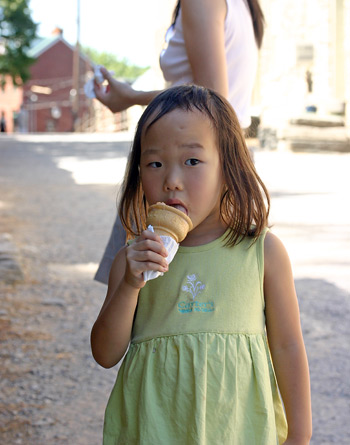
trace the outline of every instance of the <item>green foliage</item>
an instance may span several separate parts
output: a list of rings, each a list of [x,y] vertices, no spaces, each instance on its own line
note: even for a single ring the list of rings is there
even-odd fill
[[[130,64],[126,59],[119,60],[116,56],[110,53],[104,52],[98,52],[97,50],[90,48],[86,47],[82,50],[94,64],[98,65],[102,65],[110,71],[114,71],[114,76],[118,78],[122,78],[127,81],[131,82],[145,72],[149,67],[141,67],[134,65]]]
[[[32,42],[36,37],[37,24],[34,23],[31,17],[31,12],[28,5],[29,0],[0,0],[0,74],[4,75],[7,74],[11,75],[13,80],[17,86],[19,77],[24,84],[30,77],[29,67],[36,60],[27,56],[26,52],[29,48]]]

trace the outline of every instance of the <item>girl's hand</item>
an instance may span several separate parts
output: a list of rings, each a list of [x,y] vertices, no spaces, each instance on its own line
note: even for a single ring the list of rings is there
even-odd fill
[[[306,439],[293,439],[291,438],[286,440],[283,445],[309,445],[310,441]]]
[[[168,271],[168,264],[166,260],[168,254],[159,236],[149,230],[145,230],[126,250],[126,268],[124,277],[124,281],[131,286],[138,289],[142,288],[145,284],[143,277],[143,272],[149,270],[163,272]]]
[[[108,83],[107,87],[96,83],[94,83],[94,89],[96,97],[99,101],[110,109],[114,113],[122,111],[133,105],[134,105],[133,96],[134,98],[134,91],[132,87],[128,84],[124,82],[121,82],[112,77],[112,76],[106,68],[101,67],[101,72],[104,78]]]

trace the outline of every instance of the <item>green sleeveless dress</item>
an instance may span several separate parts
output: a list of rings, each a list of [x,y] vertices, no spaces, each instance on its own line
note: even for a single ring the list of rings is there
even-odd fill
[[[264,264],[263,247],[266,230],[254,244],[248,238],[233,247],[225,247],[225,235],[218,239],[205,245],[194,247],[180,247],[166,274],[148,282],[140,292],[130,347],[120,369],[106,409],[104,429],[104,445],[271,445],[284,443],[287,433],[287,426],[267,343],[265,327],[263,284]]]

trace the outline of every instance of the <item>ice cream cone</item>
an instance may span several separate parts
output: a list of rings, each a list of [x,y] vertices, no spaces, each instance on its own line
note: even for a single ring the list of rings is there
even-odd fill
[[[164,236],[171,236],[178,244],[186,237],[188,232],[192,229],[192,221],[185,213],[178,209],[159,202],[149,207],[148,214],[146,222],[147,226],[152,225],[156,234]]]

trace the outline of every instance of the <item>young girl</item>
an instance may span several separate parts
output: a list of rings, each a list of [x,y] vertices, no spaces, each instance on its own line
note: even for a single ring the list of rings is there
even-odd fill
[[[110,368],[121,360],[130,344],[106,409],[103,444],[188,445],[239,445],[308,444],[311,436],[311,416],[308,365],[300,326],[298,306],[288,255],[280,241],[267,228],[269,204],[268,194],[251,161],[236,115],[227,101],[210,90],[194,86],[183,86],[168,89],[156,97],[147,108],[139,121],[124,183],[120,206],[121,218],[129,234],[137,237],[118,253],[112,266],[106,299],[92,330],[91,341],[94,358],[103,367]],[[167,265],[167,253],[160,237],[145,228],[148,206],[160,201],[184,211],[192,220],[193,228],[181,244],[173,261]],[[142,273],[148,270],[163,272],[164,275],[145,283]],[[278,392],[283,398],[284,410]]]
[[[258,0],[177,0],[173,15],[173,22],[166,35],[166,49],[160,54],[160,65],[165,81],[173,86],[192,83],[212,89],[227,98],[233,107],[243,128],[248,128],[251,122],[249,110],[258,62],[258,50],[261,46],[264,32],[264,16]],[[108,71],[102,68],[102,73],[108,84],[108,88],[95,85],[95,97],[114,112],[124,110],[135,104],[146,105],[161,91],[140,91],[125,83],[115,80]],[[120,248],[125,244],[126,234],[119,217],[117,215],[109,240],[95,276],[96,280],[106,284],[114,257]]]

